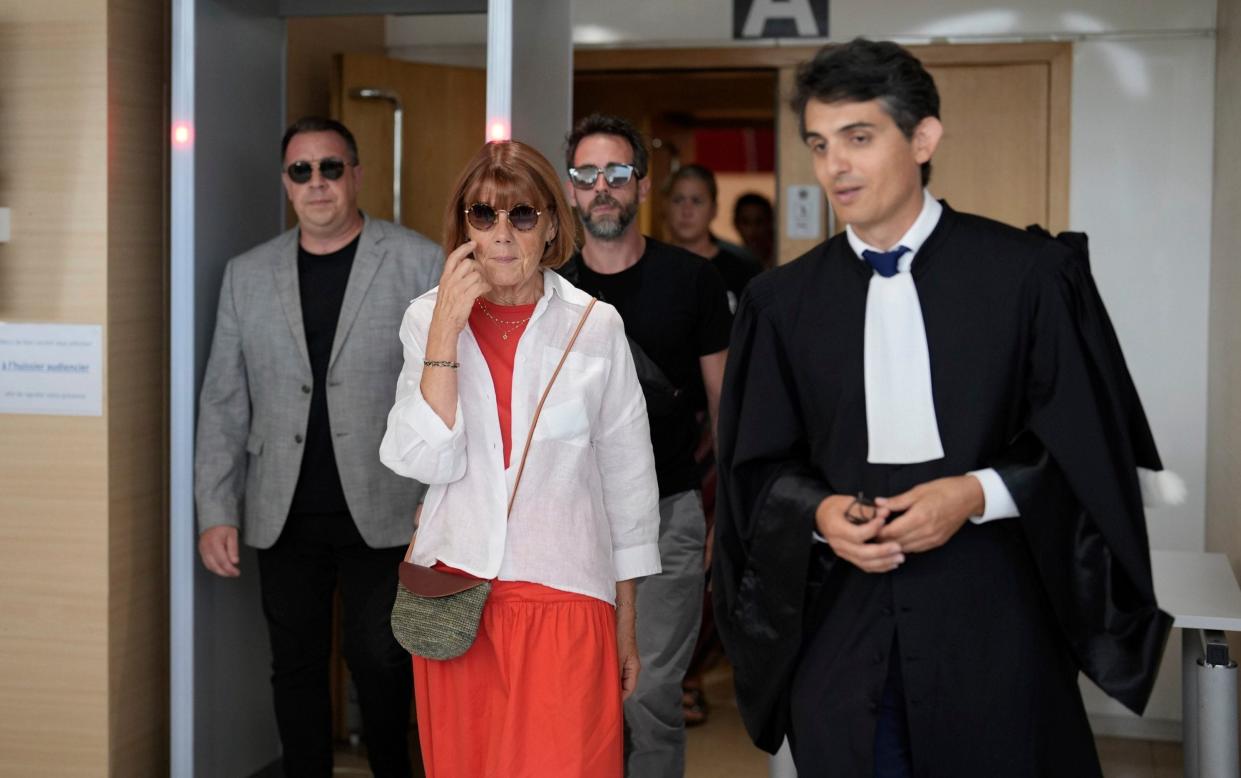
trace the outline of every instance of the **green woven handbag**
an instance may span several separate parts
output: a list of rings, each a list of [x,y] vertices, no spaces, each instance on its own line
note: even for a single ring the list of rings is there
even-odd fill
[[[444,572],[403,561],[400,566],[398,591],[391,615],[392,630],[399,643],[412,654],[428,659],[443,660],[456,658],[467,651],[475,639],[484,604],[491,588],[490,582]]]
[[[402,560],[398,573],[399,579],[398,589],[390,620],[392,631],[398,642],[410,653],[427,659],[444,660],[456,658],[465,653],[474,642],[486,599],[491,589],[489,581],[446,572]],[[519,485],[536,424],[547,396],[596,301],[593,297],[586,307],[535,409],[508,505],[510,515]]]

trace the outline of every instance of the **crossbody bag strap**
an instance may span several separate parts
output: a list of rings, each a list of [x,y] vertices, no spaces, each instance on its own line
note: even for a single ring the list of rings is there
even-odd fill
[[[533,415],[513,488],[508,505],[508,511],[510,515],[517,491],[520,484],[533,434],[543,406],[557,377],[597,300],[592,297],[582,314],[575,329],[564,350],[561,357],[540,398]]]

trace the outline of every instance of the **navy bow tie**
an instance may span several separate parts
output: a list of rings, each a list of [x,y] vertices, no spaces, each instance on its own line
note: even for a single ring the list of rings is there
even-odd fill
[[[879,252],[868,250],[862,252],[863,258],[877,273],[886,278],[894,276],[898,271],[899,258],[911,249],[902,245],[891,251],[885,252]]]

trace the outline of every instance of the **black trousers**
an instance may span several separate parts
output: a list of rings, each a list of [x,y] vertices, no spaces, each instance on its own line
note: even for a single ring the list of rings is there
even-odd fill
[[[272,680],[276,717],[283,748],[284,771],[289,778],[330,778],[332,770],[331,706],[329,689],[333,595],[339,580],[343,603],[343,653],[357,689],[370,765],[376,778],[409,778],[411,771],[407,739],[412,690],[411,658],[392,637],[389,620],[397,585],[397,570],[406,547],[375,549],[366,546],[349,513],[291,516],[275,545],[257,552],[263,606],[268,625],[273,659]]]
[[[890,654],[888,674],[879,707],[875,738],[875,778],[912,778],[913,772],[904,683],[899,660],[899,640],[894,636]]]
[[[876,714],[873,747],[873,778],[912,778],[913,771],[904,682],[899,661],[899,639],[894,635],[888,652],[887,675],[874,710]],[[833,759],[822,749],[822,739],[816,736],[813,713],[807,714],[804,705],[795,705],[790,744],[799,775],[810,778],[832,774]],[[816,676],[811,670],[807,675],[800,676],[803,682]],[[866,750],[866,743],[856,743],[854,749]]]

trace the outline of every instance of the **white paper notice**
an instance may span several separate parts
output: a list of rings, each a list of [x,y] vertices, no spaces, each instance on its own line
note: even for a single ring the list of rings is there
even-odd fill
[[[0,323],[0,413],[102,416],[102,325],[32,324]]]
[[[787,210],[786,239],[823,239],[821,214],[824,201],[822,190],[817,186],[789,185],[787,189]]]

